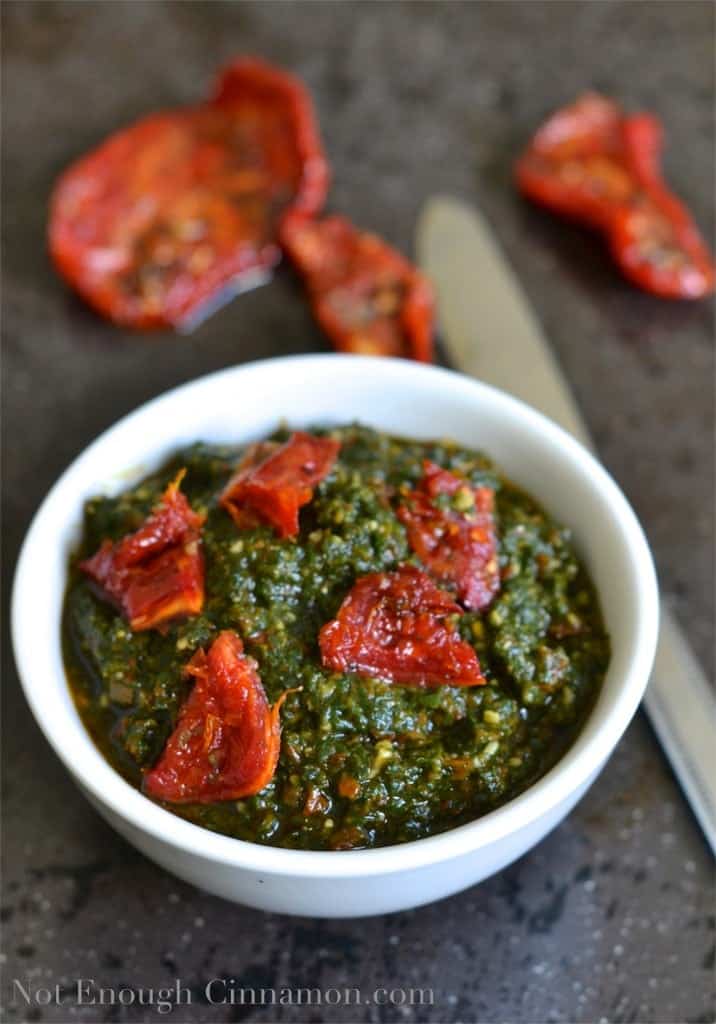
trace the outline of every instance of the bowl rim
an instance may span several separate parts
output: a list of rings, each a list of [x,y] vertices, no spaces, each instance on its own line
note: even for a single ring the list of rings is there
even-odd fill
[[[199,377],[164,392],[120,418],[80,452],[51,487],[31,520],[16,564],[11,603],[11,633],[16,665],[26,700],[47,741],[73,777],[96,804],[131,827],[187,854],[230,867],[273,876],[345,878],[390,874],[440,863],[487,847],[552,812],[582,786],[589,784],[614,748],[636,710],[648,680],[655,653],[658,625],[658,593],[653,560],[644,533],[629,503],[609,473],[584,446],[546,416],[506,392],[475,379],[443,368],[396,359],[338,354],[301,354],[237,364]],[[249,375],[296,367],[304,376],[313,366],[342,365],[347,373],[356,362],[372,364],[373,372],[388,376],[450,378],[450,387],[472,392],[476,400],[485,395],[503,405],[506,415],[515,416],[561,450],[572,472],[581,472],[602,492],[618,522],[631,557],[629,568],[637,598],[637,626],[631,639],[628,668],[600,726],[590,728],[591,712],[574,742],[548,772],[502,806],[470,822],[431,836],[385,847],[347,851],[311,851],[275,847],[226,836],[187,821],[156,804],[124,780],[101,754],[74,710],[92,771],[81,770],[67,748],[54,719],[49,715],[32,684],[32,658],[24,641],[33,607],[27,571],[35,539],[51,526],[46,520],[58,495],[86,461],[91,460],[111,436],[162,404],[186,401],[194,390],[206,388],[228,375]],[[77,517],[81,510],[74,507],[66,518]],[[68,686],[63,673],[61,686]]]

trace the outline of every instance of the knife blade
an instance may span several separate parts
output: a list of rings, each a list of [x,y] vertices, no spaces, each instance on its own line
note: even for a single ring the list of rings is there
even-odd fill
[[[516,277],[482,215],[470,205],[450,197],[437,196],[427,201],[419,218],[416,236],[418,261],[436,290],[440,331],[450,360],[456,369],[509,392],[550,417],[589,448],[594,446],[567,382]],[[663,608],[654,668],[643,700],[652,725],[712,849],[716,854],[716,775],[713,771],[716,699],[684,635],[668,609]]]

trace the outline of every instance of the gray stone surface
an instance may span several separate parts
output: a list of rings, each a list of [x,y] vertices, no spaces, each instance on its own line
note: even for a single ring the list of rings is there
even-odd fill
[[[50,268],[44,249],[45,206],[52,180],[67,162],[110,131],[144,112],[201,97],[217,64],[239,52],[259,52],[302,74],[314,93],[335,176],[330,203],[409,251],[416,214],[425,197],[441,189],[481,203],[514,263],[576,389],[604,460],[633,501],[652,542],[663,586],[702,660],[711,668],[714,378],[709,304],[667,305],[623,284],[595,239],[529,208],[515,196],[508,173],[515,154],[541,116],[590,84],[662,114],[667,132],[666,172],[707,231],[712,225],[714,7],[707,3],[200,4],[4,2],[3,19],[5,586],[28,519],[54,478],[95,434],[144,400],[189,378],[236,362],[325,347],[289,273],[227,307],[189,338],[130,336],[96,319],[63,287]],[[598,782],[570,818],[534,851],[497,877],[442,904],[385,918],[324,923],[270,916],[230,905],[172,880],[115,836],[86,804],[42,739],[20,694],[7,643],[4,652],[4,964],[7,1020],[84,1021],[565,1021],[713,1021],[714,912],[711,859],[645,720],[638,715]],[[257,988],[360,986],[366,1001],[376,988],[434,988],[433,1006],[208,1006],[201,992],[214,976]],[[156,1008],[75,1006],[72,991],[78,977],[144,990],[182,980],[193,1002],[162,1019]],[[14,977],[31,987],[60,985],[60,1004],[25,1009],[9,997]]]

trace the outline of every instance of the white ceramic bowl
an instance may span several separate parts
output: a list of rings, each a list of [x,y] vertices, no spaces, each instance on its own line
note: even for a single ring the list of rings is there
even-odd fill
[[[65,472],[46,497],[28,532],[17,567],[12,607],[14,648],[26,697],[47,739],[98,812],[134,846],[177,876],[228,899],[272,911],[328,917],[369,915],[409,908],[450,895],[497,872],[533,846],[568,813],[602,768],[638,706],[653,662],[659,606],[653,564],[645,538],[631,508],[611,478],[583,447],[544,417],[506,394],[448,371],[398,360],[322,355],[271,360],[228,369],[179,388],[141,407],[98,438]],[[538,498],[557,519],[573,528],[576,545],[597,585],[614,651],[600,696],[575,744],[552,770],[519,797],[476,821],[430,838],[383,849],[340,852],[305,852],[266,847],[215,834],[170,814],[128,785],[100,755],[78,717],[64,677],[59,628],[69,555],[79,536],[83,501],[94,493],[121,490],[158,465],[179,446],[196,440],[241,442],[261,438],[283,418],[292,426],[356,421],[410,437],[449,437],[487,452],[510,477]]]

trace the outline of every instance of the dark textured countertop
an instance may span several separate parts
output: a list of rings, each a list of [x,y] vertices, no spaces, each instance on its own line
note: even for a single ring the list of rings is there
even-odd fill
[[[509,183],[515,152],[544,114],[590,84],[662,114],[667,132],[666,172],[705,230],[711,226],[714,7],[707,3],[353,3],[3,3],[4,57],[4,242],[5,586],[30,516],[53,480],[96,434],[139,403],[180,382],[235,362],[326,348],[289,273],[232,303],[189,338],[130,336],[98,320],[67,292],[49,267],[44,248],[45,204],[54,177],[73,157],[137,115],[202,96],[216,66],[238,52],[258,52],[299,72],[313,90],[335,177],[330,203],[409,252],[416,214],[424,198],[441,189],[481,203],[514,263],[574,386],[605,462],[635,505],[652,542],[665,593],[704,663],[711,658],[714,394],[710,305],[668,305],[636,292],[622,282],[593,238],[522,204]],[[266,915],[212,898],[166,875],[118,838],[85,802],[44,742],[22,698],[7,643],[4,652],[4,894],[2,907],[6,1019],[58,1021],[517,1021],[713,1021],[714,918],[711,860],[643,715],[637,716],[599,780],[567,821],[524,859],[473,890],[437,905],[384,918],[322,922]],[[235,978],[237,987],[341,989],[358,985],[367,1000],[376,988],[433,988],[434,1005],[377,1006],[210,1006],[202,992],[211,978]],[[156,1007],[74,1006],[77,978],[136,993],[182,981],[193,1002],[162,1018]],[[35,1000],[28,1010],[15,986],[17,978]]]

